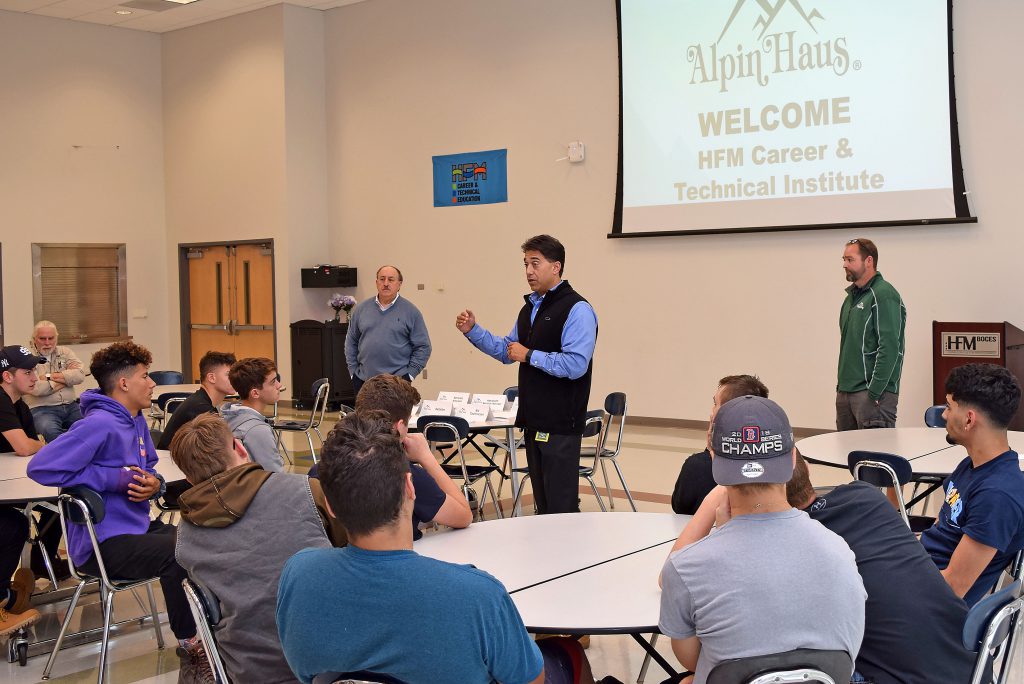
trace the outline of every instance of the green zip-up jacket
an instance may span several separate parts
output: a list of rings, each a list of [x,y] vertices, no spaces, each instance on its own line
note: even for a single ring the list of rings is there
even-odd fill
[[[847,296],[842,306],[839,320],[841,337],[838,371],[837,391],[844,392],[868,391],[870,398],[877,401],[885,391],[898,394],[905,349],[906,309],[900,296],[893,286],[884,280],[881,273],[877,273],[862,289],[853,284],[846,289]]]

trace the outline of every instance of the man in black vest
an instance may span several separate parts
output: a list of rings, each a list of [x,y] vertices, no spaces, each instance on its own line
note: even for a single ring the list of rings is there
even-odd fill
[[[525,303],[511,332],[506,337],[499,337],[477,325],[473,312],[467,309],[457,316],[456,326],[475,347],[503,363],[519,363],[519,407],[515,425],[524,429],[527,457],[538,513],[579,512],[578,485],[581,440],[591,385],[593,356],[598,328],[596,313],[588,302],[561,278],[565,261],[565,248],[556,238],[540,234],[522,244],[527,281],[533,293],[524,297]]]

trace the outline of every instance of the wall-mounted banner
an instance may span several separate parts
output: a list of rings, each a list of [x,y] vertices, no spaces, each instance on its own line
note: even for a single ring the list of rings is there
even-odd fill
[[[480,152],[433,156],[434,207],[474,205],[507,202],[507,149]]]

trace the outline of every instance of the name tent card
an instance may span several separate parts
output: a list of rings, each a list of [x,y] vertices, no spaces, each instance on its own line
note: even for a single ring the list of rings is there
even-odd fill
[[[482,423],[487,421],[490,417],[490,407],[480,404],[472,404],[470,405],[457,405],[454,409],[454,415],[465,418],[469,423]]]
[[[466,392],[453,392],[443,391],[439,393],[437,400],[449,402],[453,404],[470,404],[470,393]]]
[[[487,406],[496,411],[504,410],[506,403],[506,397],[502,394],[474,394],[472,398],[472,404],[478,404]]]
[[[453,405],[452,401],[444,401],[438,400],[434,401],[428,400],[424,400],[421,405],[419,415],[452,415]]]

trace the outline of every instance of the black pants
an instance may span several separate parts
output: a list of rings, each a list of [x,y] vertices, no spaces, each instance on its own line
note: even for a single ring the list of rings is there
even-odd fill
[[[548,433],[545,441],[537,441],[537,430],[525,429],[525,446],[533,493],[539,514],[546,514],[579,512],[579,473],[581,442],[582,438],[578,435],[561,435]]]
[[[112,579],[144,579],[158,576],[164,595],[170,626],[177,639],[188,639],[196,635],[196,627],[182,585],[188,573],[175,561],[176,526],[153,520],[146,534],[114,536],[100,543],[100,549],[108,576]],[[99,575],[99,569],[94,556],[80,566],[87,574]]]
[[[22,552],[29,535],[29,527],[28,520],[21,509],[4,505],[0,510],[0,605],[2,605],[10,584],[10,578],[19,565]]]

